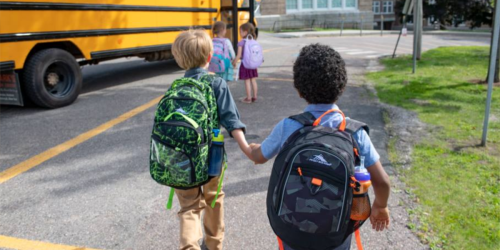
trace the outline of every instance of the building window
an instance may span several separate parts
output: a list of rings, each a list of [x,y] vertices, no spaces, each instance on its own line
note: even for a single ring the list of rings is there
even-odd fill
[[[431,5],[436,5],[436,0],[429,0],[428,4]]]
[[[342,8],[342,0],[332,0],[332,8]]]
[[[328,8],[328,0],[317,0],[317,8],[320,9],[324,9]]]
[[[297,10],[298,8],[298,0],[286,0],[286,9],[289,10]]]
[[[302,0],[302,9],[312,9],[313,7],[313,0]]]
[[[384,1],[383,4],[383,13],[393,13],[393,1]]]
[[[329,9],[337,10],[340,9],[348,9],[350,10],[358,8],[358,0],[286,0],[286,10],[291,13],[305,11],[309,12],[314,11],[323,11]],[[381,7],[379,1],[379,10]]]
[[[356,6],[356,0],[345,0],[345,7],[348,8],[355,8]]]
[[[376,14],[379,14],[380,12],[380,2],[378,1],[374,1],[373,3],[373,7],[372,11]]]

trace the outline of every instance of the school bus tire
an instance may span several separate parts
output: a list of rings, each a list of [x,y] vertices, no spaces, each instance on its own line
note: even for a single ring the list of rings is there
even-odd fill
[[[82,84],[82,77],[80,67],[73,55],[62,49],[50,48],[52,49],[46,49],[36,52],[33,56],[29,58],[24,68],[22,81],[23,89],[30,100],[38,106],[51,109],[66,106],[74,102],[77,98],[81,90]]]

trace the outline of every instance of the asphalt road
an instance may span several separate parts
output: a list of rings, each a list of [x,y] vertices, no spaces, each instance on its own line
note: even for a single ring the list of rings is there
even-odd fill
[[[171,211],[164,210],[169,188],[157,185],[148,174],[149,140],[155,107],[151,106],[131,117],[130,113],[110,129],[96,128],[102,124],[113,125],[116,118],[161,96],[175,78],[182,76],[183,72],[172,62],[147,63],[137,59],[123,59],[83,68],[84,82],[83,93],[73,105],[55,110],[46,110],[33,107],[0,106],[0,173],[18,164],[30,164],[34,167],[0,184],[0,250],[17,240],[30,246],[36,241],[48,243],[102,249],[177,249],[178,239],[177,200]],[[373,140],[388,172],[392,173],[386,150],[387,141],[381,109],[376,100],[364,87],[363,74],[377,56],[392,54],[397,36],[331,37],[291,39],[275,38],[268,34],[261,34],[260,41],[265,50],[265,63],[259,70],[260,101],[250,105],[238,102],[238,108],[248,128],[247,139],[251,142],[261,142],[269,133],[275,124],[284,117],[301,112],[306,105],[296,94],[291,81],[291,66],[302,46],[317,42],[330,45],[339,50],[346,60],[350,77],[349,86],[338,104],[346,115],[370,124]],[[268,224],[265,208],[265,199],[272,162],[257,167],[247,160],[233,141],[227,140],[230,161],[225,180],[226,236],[225,249],[277,249],[275,238]],[[399,205],[396,194],[391,200],[393,227],[388,232],[374,233],[369,226],[362,227],[365,249],[426,249],[406,227],[406,211]],[[424,50],[440,46],[487,45],[489,39],[479,38],[425,36]],[[230,82],[229,86],[235,98],[244,97],[244,85],[240,82]],[[412,37],[404,37],[401,42],[400,53],[410,53]],[[37,156],[46,156],[45,160],[37,162]],[[48,249],[64,249],[52,244]],[[64,146],[46,151],[61,144]],[[91,135],[87,131],[98,132]]]

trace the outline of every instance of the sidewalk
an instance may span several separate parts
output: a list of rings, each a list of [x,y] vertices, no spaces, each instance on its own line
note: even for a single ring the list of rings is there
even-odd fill
[[[311,31],[293,32],[273,33],[269,33],[273,35],[272,36],[280,38],[292,38],[315,37],[332,37],[341,36],[340,30],[335,30],[333,31]],[[426,35],[452,36],[486,37],[490,37],[492,33],[484,32],[473,32],[451,31],[424,31],[423,34]],[[356,30],[345,30],[342,32],[342,36],[372,36],[376,35],[381,36],[381,30],[362,30],[364,31]],[[401,32],[397,30],[384,30],[382,33],[384,35],[396,35]],[[413,34],[413,31],[408,31],[409,36]]]

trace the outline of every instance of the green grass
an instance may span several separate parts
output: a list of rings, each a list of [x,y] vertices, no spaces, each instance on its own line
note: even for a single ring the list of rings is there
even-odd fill
[[[465,30],[457,29],[452,29],[448,30],[442,30],[440,31],[451,32],[461,32],[478,33],[491,33],[491,30],[481,29],[475,29],[471,30],[469,29]]]
[[[500,249],[500,88],[494,88],[488,147],[479,147],[483,123],[487,89],[485,85],[474,84],[475,80],[484,80],[487,72],[489,48],[485,47],[455,47],[435,49],[424,53],[419,63],[416,75],[411,74],[412,66],[411,57],[382,60],[386,68],[381,72],[369,73],[368,78],[375,83],[379,98],[384,102],[417,112],[420,120],[432,126],[428,131],[429,136],[414,147],[412,168],[400,170],[404,176],[403,180],[412,190],[420,205],[418,209],[410,211],[413,216],[417,216],[420,223],[410,225],[425,242],[429,243],[432,248],[457,249]],[[391,159],[396,159],[393,142],[389,146]]]

